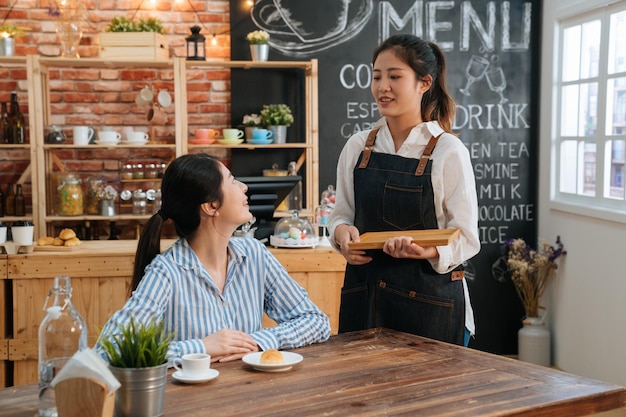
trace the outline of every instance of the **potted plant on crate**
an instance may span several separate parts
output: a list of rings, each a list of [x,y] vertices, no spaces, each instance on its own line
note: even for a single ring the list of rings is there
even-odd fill
[[[104,33],[100,33],[99,37],[100,41],[100,56],[112,59],[169,59],[169,47],[165,33],[165,29],[162,22],[157,18],[149,17],[133,20],[123,16],[117,16],[112,19],[106,28]]]
[[[286,142],[286,133],[287,127],[293,123],[294,119],[290,108],[285,104],[265,104],[261,111],[261,121],[263,125],[268,127],[273,133],[274,143],[280,144]]]
[[[119,328],[119,332],[113,333],[101,334],[99,342],[109,363],[111,371],[121,384],[115,399],[115,415],[119,417],[146,417],[161,416],[163,412],[163,403],[167,374],[167,360],[166,356],[173,337],[172,333],[166,332],[164,320],[153,320],[146,324],[137,322],[131,317],[130,321],[125,325]]]

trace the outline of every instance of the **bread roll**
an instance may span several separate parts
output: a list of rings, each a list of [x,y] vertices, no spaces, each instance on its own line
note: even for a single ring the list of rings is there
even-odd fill
[[[42,237],[37,240],[37,245],[40,246],[46,246],[53,245],[54,241],[54,239],[53,237],[45,236],[46,237]]]
[[[81,244],[81,241],[76,237],[74,237],[64,241],[64,246],[77,246]]]
[[[64,240],[59,237],[55,237],[53,240],[53,246],[64,246]]]
[[[284,364],[284,359],[282,353],[275,349],[268,349],[261,354],[260,361],[261,364]]]
[[[62,229],[59,235],[60,238],[64,240],[68,240],[76,237],[76,233],[71,229],[67,228],[66,229]]]

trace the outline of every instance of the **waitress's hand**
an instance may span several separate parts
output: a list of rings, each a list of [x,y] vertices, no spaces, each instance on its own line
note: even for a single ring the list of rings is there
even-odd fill
[[[227,329],[222,329],[202,339],[206,353],[211,354],[211,362],[219,361],[224,362],[238,359],[249,353],[258,351],[258,345],[251,336],[246,333],[240,331]]]
[[[367,256],[365,251],[361,250],[354,250],[349,248],[349,242],[360,242],[360,235],[358,230],[355,226],[351,226],[346,224],[343,224],[336,227],[334,234],[334,239],[340,247],[342,254],[349,264],[354,265],[361,265],[369,263],[372,259],[370,256]]]
[[[389,238],[385,243],[383,247],[383,252],[393,257],[398,258],[425,259],[439,258],[438,249],[434,246],[423,247],[415,243],[412,243],[412,238],[407,236],[397,237]]]

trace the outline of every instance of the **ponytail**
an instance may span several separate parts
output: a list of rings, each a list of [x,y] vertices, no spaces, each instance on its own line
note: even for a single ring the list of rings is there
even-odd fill
[[[436,74],[433,75],[433,81],[430,89],[426,92],[422,98],[422,116],[425,121],[437,120],[444,131],[451,133],[455,110],[455,102],[449,94],[446,85],[446,67],[445,58],[441,50],[438,45],[432,42],[427,42],[435,57],[436,63]]]
[[[147,222],[142,231],[137,247],[131,284],[129,291],[129,297],[135,291],[143,276],[146,267],[160,252],[160,241],[162,226],[164,221],[161,215],[158,213],[152,216]]]

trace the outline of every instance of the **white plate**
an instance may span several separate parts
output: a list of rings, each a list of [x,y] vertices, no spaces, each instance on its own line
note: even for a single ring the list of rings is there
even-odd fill
[[[203,383],[215,379],[219,375],[219,371],[215,369],[210,369],[206,375],[201,378],[196,379],[194,378],[189,378],[185,377],[181,371],[177,371],[173,373],[172,377],[178,381],[188,384],[194,384]]]
[[[220,144],[230,145],[234,145],[239,144],[243,142],[243,139],[232,140],[218,139],[217,139]]]
[[[95,140],[96,145],[97,144],[104,145],[115,145],[119,143],[119,139],[118,141],[107,141]]]
[[[260,358],[263,352],[256,352],[245,355],[242,359],[243,362],[251,366],[258,371],[273,372],[281,372],[290,370],[295,365],[301,362],[303,359],[302,355],[291,352],[281,351],[284,358],[284,364],[260,364]]]
[[[159,92],[157,96],[157,100],[162,107],[169,107],[172,103],[172,98],[170,94],[165,90],[163,90]]]

